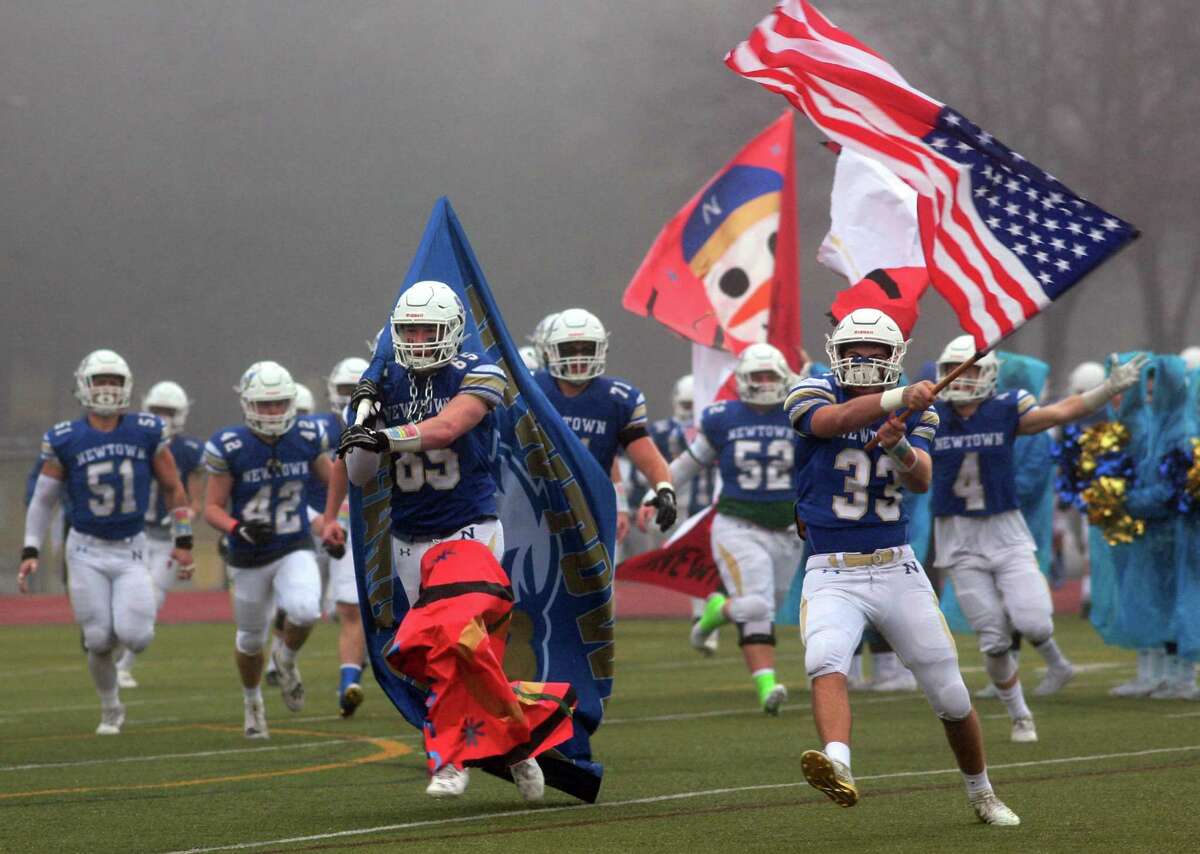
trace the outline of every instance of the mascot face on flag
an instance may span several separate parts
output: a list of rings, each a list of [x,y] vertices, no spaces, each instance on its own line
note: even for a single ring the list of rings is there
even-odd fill
[[[682,236],[683,255],[694,275],[704,283],[709,301],[726,339],[725,345],[736,352],[746,344],[765,340],[775,269],[775,246],[779,224],[782,175],[775,170],[754,166],[739,165],[731,168],[708,188],[686,222]]]

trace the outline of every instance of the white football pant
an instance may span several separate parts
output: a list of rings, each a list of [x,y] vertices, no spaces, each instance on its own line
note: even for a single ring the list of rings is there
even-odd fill
[[[416,541],[408,541],[392,535],[393,563],[396,574],[400,579],[410,606],[416,602],[419,592],[421,560],[426,552],[439,543],[465,539],[478,541],[486,545],[499,562],[504,555],[504,539],[503,528],[498,518],[469,524],[443,537]]]
[[[321,580],[314,553],[308,550],[297,550],[261,567],[249,568],[227,567],[232,582],[237,651],[247,655],[254,655],[262,650],[271,620],[277,607],[286,612],[288,621],[297,626],[309,626],[320,618]]]
[[[714,517],[711,530],[711,549],[730,601],[730,615],[742,628],[742,637],[773,638],[772,624],[776,606],[776,579],[781,570],[794,570],[801,544],[791,529],[771,530],[745,520],[718,512]]]
[[[146,536],[142,534],[119,540],[105,540],[71,529],[66,541],[69,596],[76,620],[82,629],[88,651],[100,654],[109,652],[117,642],[136,653],[144,650],[154,637],[156,611],[154,585],[146,565]]]

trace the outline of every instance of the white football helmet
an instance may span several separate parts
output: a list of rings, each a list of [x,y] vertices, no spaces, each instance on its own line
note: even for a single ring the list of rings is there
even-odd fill
[[[75,372],[76,396],[84,408],[103,416],[113,415],[129,407],[132,395],[133,378],[129,366],[121,356],[111,350],[101,349],[88,354],[80,363]],[[99,376],[113,376],[121,378],[121,385],[96,384],[95,379]]]
[[[685,424],[692,424],[694,420],[694,379],[692,374],[688,374],[681,377],[675,384],[672,397],[673,411],[673,416],[676,421]]]
[[[243,410],[245,422],[254,432],[268,436],[276,436],[286,434],[295,423],[298,405],[298,387],[287,370],[274,361],[261,361],[253,364],[245,371],[237,387]],[[267,414],[259,412],[259,404],[285,400],[287,406],[281,413]]]
[[[537,325],[529,339],[543,368],[548,367],[549,361],[549,354],[546,347],[548,334],[554,322],[561,313],[555,312],[545,316]]]
[[[1181,351],[1180,356],[1185,361],[1188,372],[1193,371],[1200,367],[1200,346],[1193,345],[1185,348]]]
[[[161,381],[152,385],[142,400],[143,411],[169,410],[171,414],[155,413],[160,415],[167,427],[168,435],[175,435],[183,431],[190,408],[190,402],[184,390],[179,384],[172,381]]]
[[[531,345],[527,345],[519,348],[518,352],[526,368],[532,373],[540,369],[542,365],[537,349]]]
[[[401,294],[392,315],[392,338],[396,362],[406,369],[424,371],[433,370],[447,363],[457,355],[466,332],[464,307],[453,289],[444,283],[431,280],[416,282]],[[408,340],[414,327],[433,327],[435,333],[427,340]]]
[[[296,415],[311,415],[315,410],[315,399],[311,391],[308,386],[302,383],[296,382],[295,384],[296,392],[295,397]]]
[[[862,388],[885,388],[897,384],[902,371],[902,361],[908,345],[897,324],[888,316],[877,309],[861,308],[847,314],[827,338],[825,348],[830,366],[842,386]],[[842,351],[846,346],[857,343],[878,343],[891,348],[891,356],[883,358],[870,358],[841,356]]]
[[[987,399],[994,393],[998,377],[999,367],[999,360],[993,352],[989,352],[977,359],[974,365],[978,370],[975,376],[960,375],[939,393],[940,398],[947,401],[965,403]],[[976,349],[974,337],[964,334],[952,339],[943,350],[937,362],[937,378],[939,382],[955,368],[975,355]],[[971,373],[973,369],[968,369],[965,373]]]
[[[342,360],[335,365],[327,380],[327,389],[330,406],[334,412],[340,413],[349,405],[352,393],[360,378],[369,366],[366,360],[356,357],[349,357]]]
[[[571,382],[581,383],[602,375],[605,371],[608,335],[600,319],[584,309],[572,308],[557,314],[546,337],[547,369],[552,376]],[[591,343],[591,347],[578,347],[575,345]],[[564,353],[564,346],[570,351]],[[577,350],[592,352],[575,352]]]
[[[783,402],[787,395],[791,372],[784,356],[778,349],[768,343],[756,343],[745,348],[739,358],[734,373],[739,399],[747,403],[759,405],[777,405]],[[777,378],[771,381],[754,380],[753,375],[761,372],[770,372]]]
[[[1096,387],[1105,381],[1106,373],[1104,366],[1100,362],[1090,361],[1085,361],[1072,370],[1068,380],[1068,395],[1078,394]]]
[[[386,327],[381,327],[374,335],[371,339],[364,341],[368,350],[368,359],[373,359],[380,339]]]

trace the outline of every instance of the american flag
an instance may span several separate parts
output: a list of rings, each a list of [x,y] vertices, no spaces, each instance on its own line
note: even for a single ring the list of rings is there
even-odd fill
[[[973,336],[980,351],[988,349],[1048,305],[1139,233],[1133,226],[1075,194],[1063,184],[951,108],[915,89],[881,56],[830,22],[806,0],[783,0],[725,60],[734,71],[787,98],[833,140],[881,162],[916,189],[923,248],[932,283],[954,309],[964,330]]]

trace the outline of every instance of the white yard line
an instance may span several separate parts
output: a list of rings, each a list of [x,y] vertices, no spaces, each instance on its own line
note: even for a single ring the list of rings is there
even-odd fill
[[[590,805],[585,804],[473,814],[465,816],[400,823],[311,835],[188,849],[173,852],[169,854],[205,854],[218,851],[242,850],[272,846],[282,846],[387,832],[535,815],[603,809],[610,809],[713,796],[747,792],[800,787],[807,785],[804,781],[691,791]],[[1158,748],[1118,753],[1096,754],[993,765],[990,770],[1021,768],[1188,752],[1200,750],[1200,744],[1180,747]],[[858,781],[893,779],[911,777],[959,774],[958,769],[952,768],[858,776]]]
[[[363,739],[345,738],[281,745],[276,745],[248,748],[237,748],[181,753],[165,754],[47,763],[0,766],[0,772],[20,771],[116,764],[211,757],[218,756],[299,750],[345,743]]]

